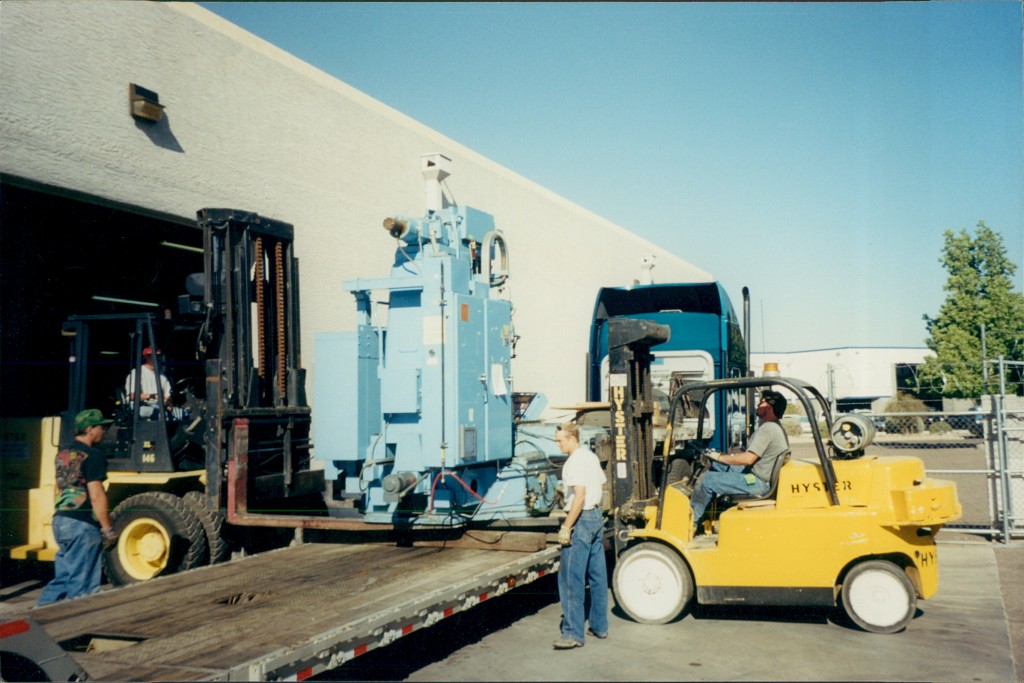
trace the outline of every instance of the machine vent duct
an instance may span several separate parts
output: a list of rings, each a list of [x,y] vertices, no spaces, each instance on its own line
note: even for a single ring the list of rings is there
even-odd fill
[[[422,156],[422,172],[425,182],[426,208],[428,212],[438,212],[442,210],[444,201],[441,183],[451,175],[451,159],[442,154],[436,153]]]

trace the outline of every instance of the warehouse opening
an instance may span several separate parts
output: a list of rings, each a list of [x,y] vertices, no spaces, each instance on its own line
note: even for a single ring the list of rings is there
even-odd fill
[[[69,341],[62,336],[62,326],[69,316],[150,312],[172,320],[189,274],[203,271],[202,232],[186,219],[159,218],[87,197],[72,197],[6,181],[0,184],[0,417],[27,417],[59,414],[67,406]]]

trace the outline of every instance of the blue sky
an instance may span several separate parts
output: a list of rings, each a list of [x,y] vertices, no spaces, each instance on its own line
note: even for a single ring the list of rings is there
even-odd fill
[[[1022,107],[1022,10],[1019,2],[762,4],[466,3],[200,3],[215,13],[531,180],[677,254],[723,282],[738,308],[742,286],[752,289],[753,351],[788,351],[845,346],[923,346],[926,335],[922,314],[937,315],[947,275],[939,262],[944,230],[973,229],[981,219],[1004,236],[1019,292],[1024,276],[1024,111]]]

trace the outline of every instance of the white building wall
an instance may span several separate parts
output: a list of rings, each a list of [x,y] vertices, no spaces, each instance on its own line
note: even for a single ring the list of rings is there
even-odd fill
[[[830,388],[830,374],[833,382],[834,398],[894,396],[896,391],[895,382],[895,365],[899,363],[922,363],[925,357],[934,353],[925,347],[917,348],[882,347],[876,348],[847,347],[793,352],[751,353],[751,367],[757,375],[761,375],[765,363],[777,363],[780,375],[793,377],[809,382],[827,396]]]
[[[384,216],[425,212],[419,156],[440,151],[455,161],[448,185],[458,201],[493,214],[509,245],[517,331],[521,338],[514,368],[517,390],[544,390],[555,404],[584,398],[584,355],[593,301],[598,287],[624,285],[639,277],[641,256],[656,254],[655,281],[709,281],[709,274],[491,161],[193,4],[177,3],[50,0],[2,0],[0,10],[0,174],[191,221],[202,206],[247,209],[294,224],[301,274],[303,364],[315,374],[314,334],[354,328],[353,298],[340,288],[344,279],[387,275],[395,244],[380,226]],[[156,91],[166,108],[164,120],[154,125],[135,121],[128,113],[129,82]]]

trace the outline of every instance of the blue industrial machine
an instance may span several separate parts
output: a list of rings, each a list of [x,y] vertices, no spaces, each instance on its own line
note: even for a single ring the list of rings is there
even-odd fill
[[[508,273],[508,248],[491,215],[471,208],[443,205],[440,183],[448,174],[445,156],[424,156],[423,172],[427,181],[428,211],[422,218],[391,217],[383,225],[398,242],[389,277],[348,281],[343,286],[355,296],[358,318],[356,332],[317,335],[316,419],[314,435],[317,457],[325,460],[325,474],[337,498],[355,499],[366,521],[399,525],[440,526],[540,517],[550,512],[555,502],[558,470],[548,457],[538,452],[515,453],[515,413],[519,405],[513,394],[511,363],[515,342],[511,302],[502,297]]]

